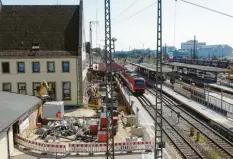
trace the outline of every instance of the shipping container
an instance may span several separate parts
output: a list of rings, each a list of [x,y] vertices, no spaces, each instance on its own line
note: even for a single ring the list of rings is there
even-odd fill
[[[52,101],[50,102],[45,102],[42,108],[42,118],[46,119],[47,118],[57,118],[57,113],[59,112],[61,116],[60,115],[61,119],[64,115],[64,102],[62,101]]]

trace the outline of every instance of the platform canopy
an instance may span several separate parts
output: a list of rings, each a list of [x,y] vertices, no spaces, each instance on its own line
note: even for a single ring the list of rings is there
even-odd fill
[[[146,69],[153,72],[156,72],[156,66],[151,64],[141,64],[131,63],[132,65]],[[162,72],[165,73],[172,72],[172,69],[168,67],[164,67],[164,65],[162,68]]]
[[[190,64],[180,63],[174,62],[170,62],[168,63],[164,63],[164,65],[173,66],[177,67],[182,68],[194,69],[208,72],[221,73],[226,73],[230,71],[229,69],[224,68],[212,67],[208,66],[196,65]]]

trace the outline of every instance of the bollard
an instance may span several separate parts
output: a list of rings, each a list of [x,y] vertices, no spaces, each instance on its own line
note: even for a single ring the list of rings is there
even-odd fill
[[[200,138],[200,133],[201,132],[197,131],[197,135],[196,142],[198,142]]]
[[[194,136],[194,128],[192,126],[190,129],[190,137]]]

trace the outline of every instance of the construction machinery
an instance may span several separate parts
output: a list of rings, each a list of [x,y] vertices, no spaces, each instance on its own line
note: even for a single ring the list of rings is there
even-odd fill
[[[36,96],[41,99],[42,99],[43,103],[44,103],[51,100],[51,91],[50,87],[49,87],[47,82],[44,80],[43,80],[40,87],[38,93],[39,91],[39,96]]]
[[[99,91],[99,86],[95,85],[94,85],[90,87],[87,91],[90,97],[90,99],[88,103],[89,105],[90,103],[89,107],[94,106],[94,109],[99,109],[100,103],[100,99],[99,101],[100,96]]]

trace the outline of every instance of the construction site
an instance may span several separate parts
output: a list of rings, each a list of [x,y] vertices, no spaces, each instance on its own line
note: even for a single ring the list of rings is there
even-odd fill
[[[73,155],[93,155],[100,152],[105,156],[106,148],[106,143],[109,137],[114,139],[115,147],[119,146],[120,148],[115,153],[130,152],[140,152],[153,151],[153,146],[152,142],[147,142],[152,140],[152,137],[140,123],[137,113],[132,110],[127,99],[123,95],[120,90],[120,87],[115,80],[113,87],[113,111],[111,125],[108,125],[108,119],[106,115],[107,110],[106,103],[106,86],[104,85],[98,80],[102,76],[95,76],[98,78],[90,78],[94,84],[90,84],[87,90],[89,101],[83,108],[69,109],[65,110],[64,103],[63,101],[52,101],[50,97],[50,89],[46,81],[42,82],[39,92],[40,92],[39,97],[43,102],[39,119],[34,130],[29,133],[19,133],[16,140],[19,144],[20,149],[24,150],[28,148],[28,144],[33,147],[30,151],[31,151],[40,156],[47,155],[71,155],[71,150]],[[108,127],[111,127],[111,132],[110,136],[107,135],[107,131]],[[99,150],[95,150],[90,144],[96,144]],[[131,149],[129,146],[125,147],[123,146],[128,144],[131,145]],[[102,150],[99,144],[103,146]]]

